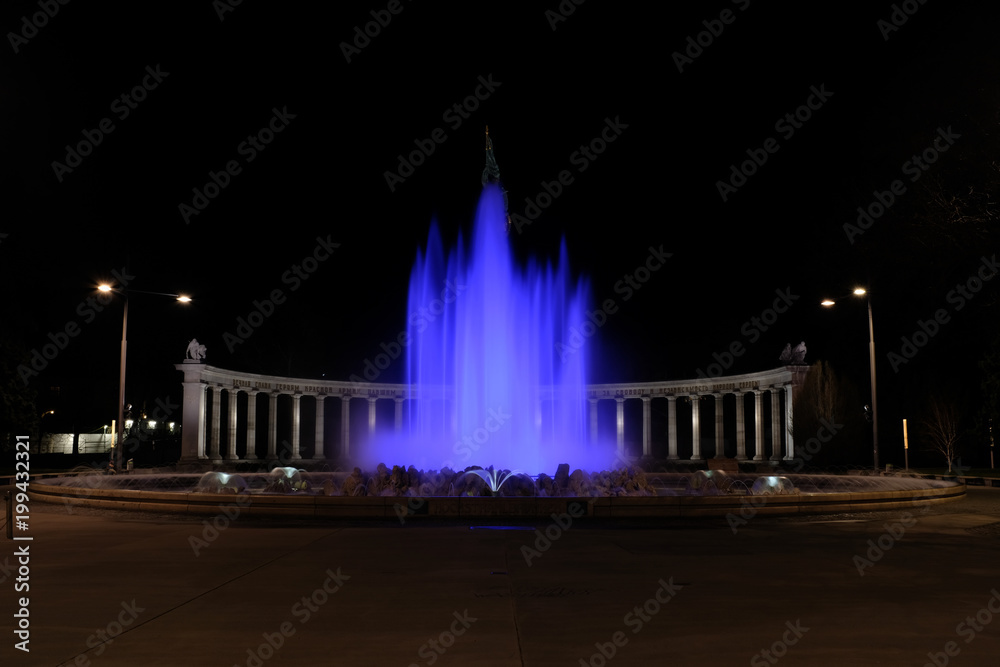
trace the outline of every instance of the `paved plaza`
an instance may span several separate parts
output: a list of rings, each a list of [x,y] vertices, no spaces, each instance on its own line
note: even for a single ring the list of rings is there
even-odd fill
[[[32,503],[31,542],[3,541],[0,602],[8,626],[20,595],[30,595],[30,654],[13,648],[18,639],[8,631],[0,655],[2,665],[206,665],[258,667],[276,665],[807,665],[996,665],[1000,649],[1000,489],[970,488],[966,499],[931,506],[864,514],[781,518],[754,516],[750,507],[740,519],[598,521],[569,517],[530,522],[397,520],[318,522],[241,516],[195,517],[127,513]],[[30,593],[15,593],[16,550],[30,544]]]

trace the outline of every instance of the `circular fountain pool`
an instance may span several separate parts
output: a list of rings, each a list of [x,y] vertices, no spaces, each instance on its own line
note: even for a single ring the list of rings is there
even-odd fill
[[[914,503],[945,502],[965,496],[964,484],[908,477],[883,477],[844,475],[767,475],[727,474],[720,471],[696,471],[689,473],[645,473],[632,468],[591,474],[563,468],[554,476],[505,475],[503,471],[422,471],[381,466],[374,472],[311,472],[281,467],[265,473],[142,474],[114,476],[88,474],[32,481],[32,500],[87,507],[197,514],[216,514],[235,504],[248,514],[324,518],[342,517],[487,516],[546,517],[573,509],[574,516],[613,517],[664,517],[723,516],[752,510],[753,514],[787,514],[865,511],[911,507]]]

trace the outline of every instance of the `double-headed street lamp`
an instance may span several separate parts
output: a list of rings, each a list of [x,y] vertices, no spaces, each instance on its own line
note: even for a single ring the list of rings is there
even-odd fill
[[[114,446],[114,458],[115,472],[122,470],[122,457],[124,426],[124,403],[126,368],[127,331],[128,305],[128,297],[130,293],[134,293],[173,297],[178,301],[184,303],[188,303],[192,300],[185,295],[134,290],[119,290],[107,284],[102,284],[97,287],[101,292],[113,292],[124,297],[122,336],[120,358],[120,369],[117,430]]]
[[[873,434],[874,471],[877,475],[879,469],[877,415],[875,351],[872,311],[870,295],[865,289],[860,287],[853,290],[853,295],[866,297],[867,302],[869,333],[869,354],[871,389],[871,415]],[[836,303],[836,299],[824,299],[820,304],[826,307],[831,307]]]

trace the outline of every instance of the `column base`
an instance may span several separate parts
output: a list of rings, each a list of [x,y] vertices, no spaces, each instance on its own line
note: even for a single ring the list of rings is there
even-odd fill
[[[738,461],[746,461],[747,459],[748,458],[744,455],[736,454],[738,455],[734,458]]]
[[[667,460],[679,460],[679,456],[675,454],[671,455],[668,455]]]
[[[762,455],[755,455],[752,460],[753,461],[758,462],[763,461],[763,459]]]

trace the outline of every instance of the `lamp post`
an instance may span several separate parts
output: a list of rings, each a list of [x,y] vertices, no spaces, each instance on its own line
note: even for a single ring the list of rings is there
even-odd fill
[[[55,414],[55,409],[44,412],[40,414],[39,419],[37,444],[36,449],[37,453],[42,453],[42,447],[43,421],[44,417],[51,414]]]
[[[874,470],[877,475],[879,467],[877,412],[876,372],[875,359],[875,350],[871,301],[870,296],[865,289],[860,287],[853,290],[852,295],[866,297],[868,314],[870,381],[871,385],[871,406],[873,437],[873,448]],[[829,308],[837,302],[833,299],[824,299],[820,304]]]
[[[113,460],[116,474],[122,467],[122,449],[124,429],[124,403],[127,349],[128,297],[130,293],[135,293],[174,297],[178,302],[188,303],[192,300],[184,295],[134,290],[118,290],[107,284],[97,286],[101,292],[113,292],[124,297],[121,349],[120,354],[120,364],[119,387],[117,431],[113,447]]]

